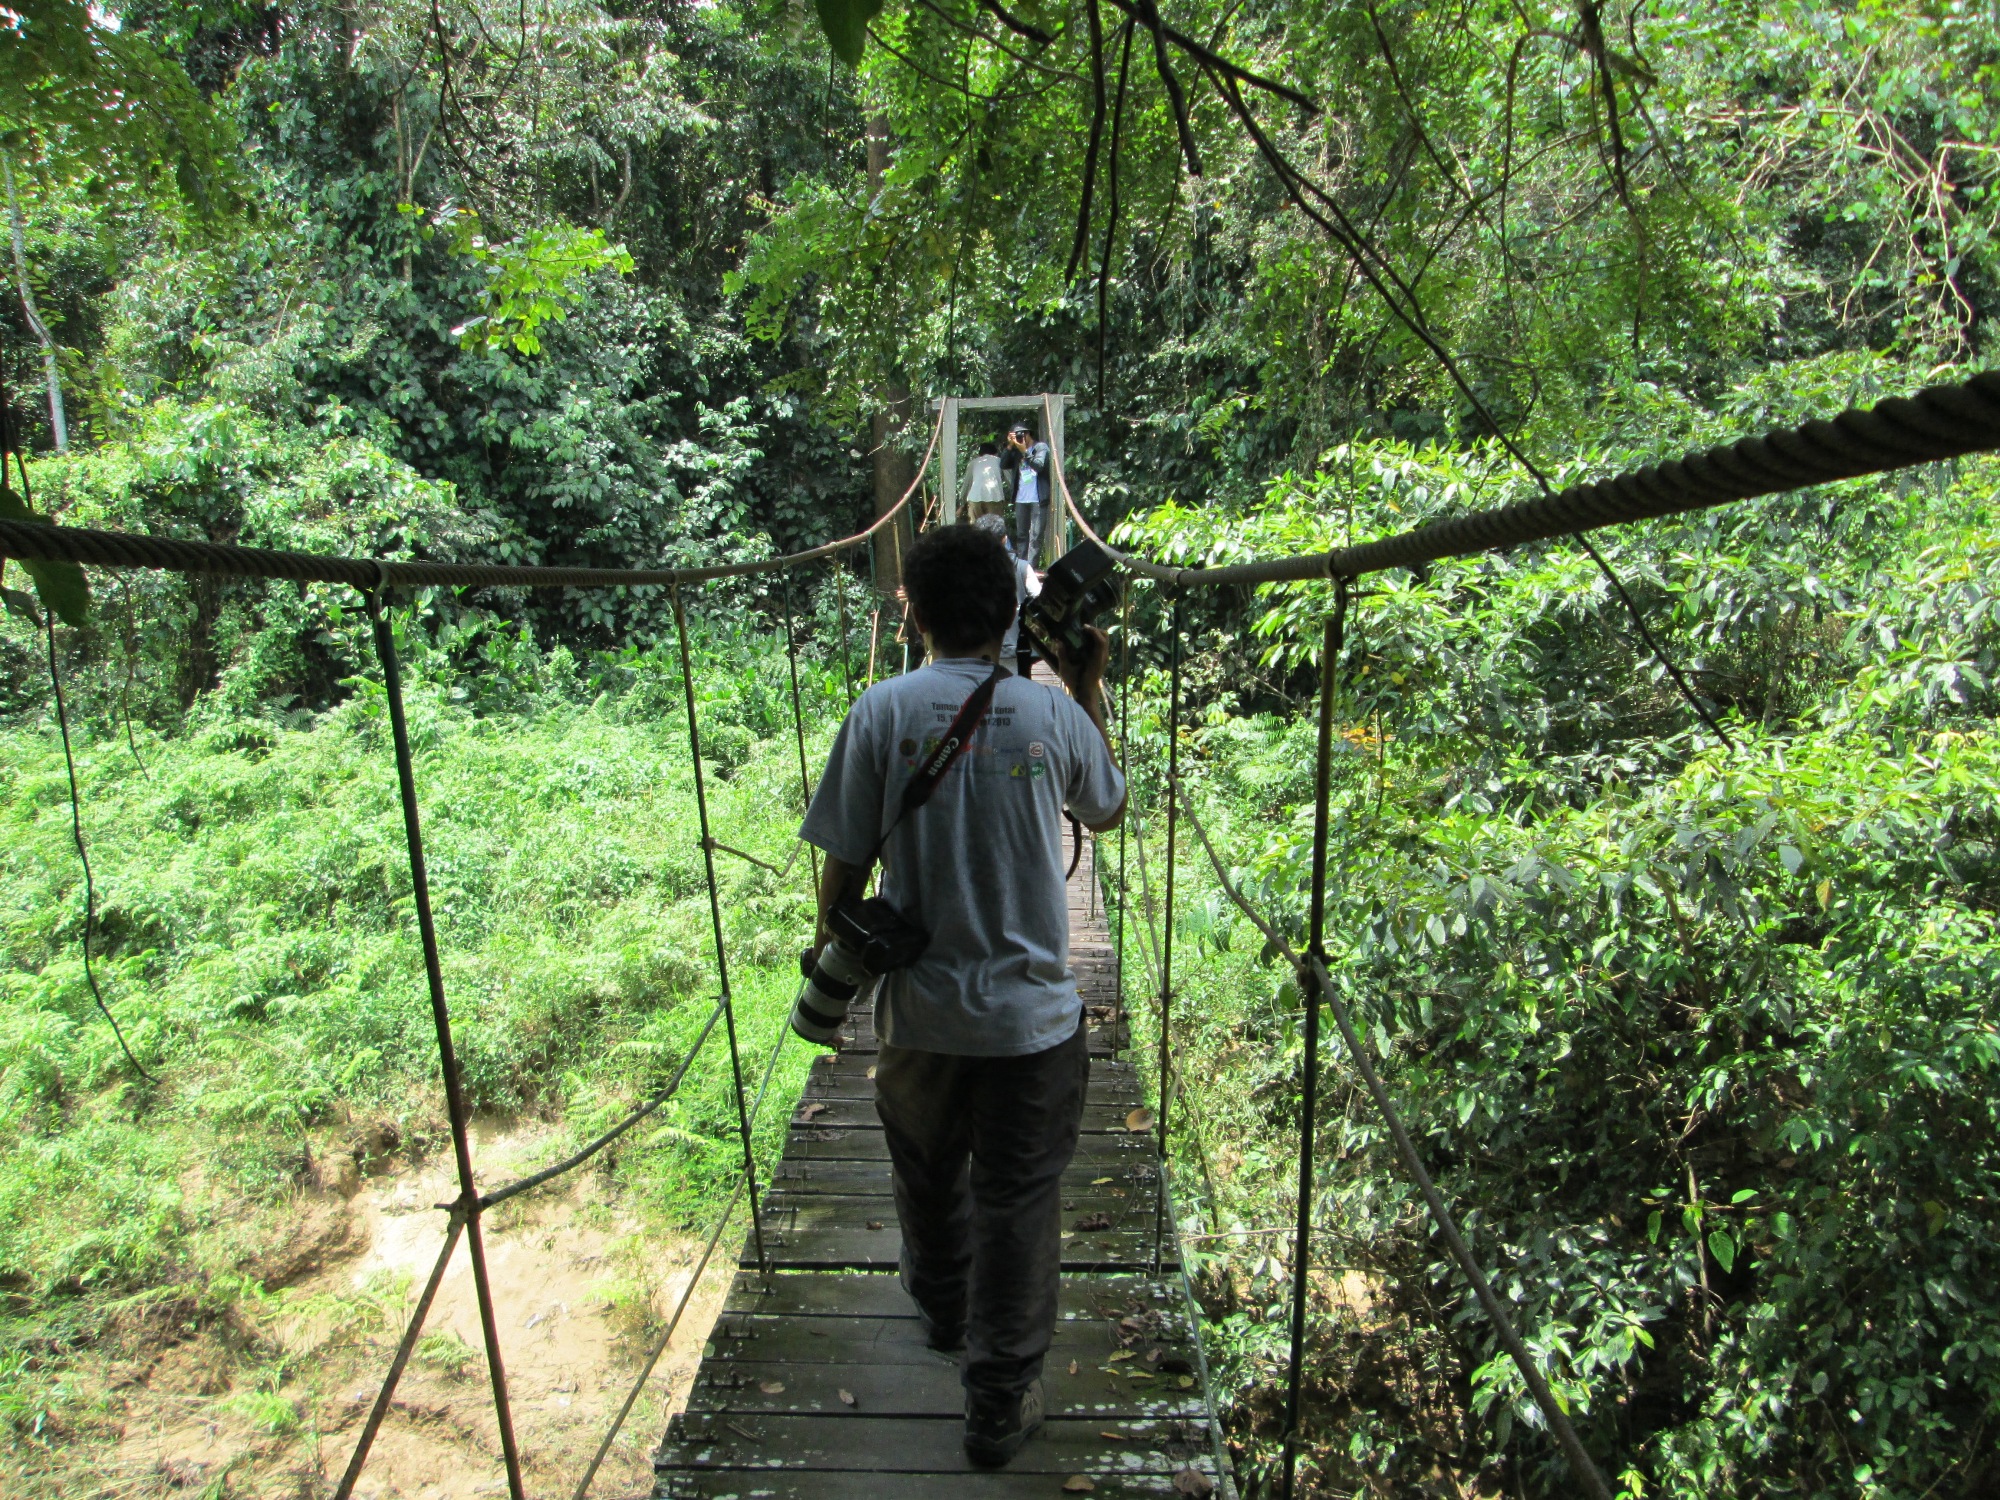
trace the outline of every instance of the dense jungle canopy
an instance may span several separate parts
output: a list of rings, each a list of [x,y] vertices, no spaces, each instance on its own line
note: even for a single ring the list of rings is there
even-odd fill
[[[0,320],[10,515],[267,547],[410,558],[660,567],[767,556],[857,530],[909,482],[938,396],[1069,391],[1067,467],[1082,508],[1133,551],[1193,564],[1366,539],[1992,366],[2000,282],[2000,9],[1990,0],[1491,0],[1172,0],[283,0],[0,0],[0,152],[10,236]],[[1701,706],[1696,714],[1593,559],[1567,542],[1370,579],[1339,658],[1332,963],[1421,1145],[1597,1460],[1629,1495],[1974,1496],[2000,1488],[2000,770],[1995,460],[1984,456],[1602,534],[1603,556]],[[11,565],[0,664],[0,1488],[26,1494],[321,1494],[344,1449],[332,1411],[378,1361],[403,1292],[334,1295],[274,1252],[341,1174],[436,1155],[441,1113],[367,627],[349,590],[143,573],[75,575]],[[433,591],[402,619],[469,1087],[481,1111],[579,1138],[656,1084],[687,1047],[708,982],[669,602],[662,592]],[[1175,911],[1157,908],[1167,735],[1235,879],[1295,933],[1303,928],[1322,585],[1189,598],[1183,719],[1166,719],[1169,609],[1140,586],[1115,643],[1128,696],[1121,734],[1154,867],[1127,892],[1127,986],[1142,1041],[1159,923],[1177,934],[1177,1179],[1233,1454],[1247,1495],[1275,1494],[1300,1088],[1300,993],[1189,847]],[[1317,1495],[1551,1495],[1573,1483],[1532,1402],[1456,1276],[1339,1049],[1325,1058],[1303,1491]],[[895,626],[892,545],[861,570],[719,586],[691,600],[725,838],[772,862],[731,868],[730,922],[759,1036],[777,1035],[810,907],[784,861],[801,804],[782,649],[789,610],[806,638],[807,735],[820,747]],[[718,1080],[606,1171],[630,1262],[720,1201],[734,1127]],[[235,1456],[202,1472],[130,1456],[171,1389]],[[50,670],[65,686],[83,822],[75,831]],[[192,1386],[154,1379],[168,1348],[221,1350]],[[632,1328],[658,1321],[635,1269]]]

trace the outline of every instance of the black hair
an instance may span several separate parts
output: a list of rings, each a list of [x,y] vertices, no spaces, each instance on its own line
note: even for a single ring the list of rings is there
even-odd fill
[[[1027,421],[1021,420],[1015,422],[1009,430],[1010,434],[1017,433],[1032,437],[1033,429]]]
[[[912,607],[940,651],[964,651],[980,647],[1003,635],[1013,620],[1017,608],[1015,567],[1005,541],[987,529],[969,525],[948,525],[924,533],[904,558],[903,583]]]
[[[986,442],[981,444],[978,451],[981,456],[997,456],[999,444],[995,442]]]

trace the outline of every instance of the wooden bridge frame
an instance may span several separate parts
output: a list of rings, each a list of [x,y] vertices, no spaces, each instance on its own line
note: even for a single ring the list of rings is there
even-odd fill
[[[1064,393],[1041,393],[1032,395],[985,397],[945,397],[932,400],[931,409],[939,414],[939,440],[938,493],[943,524],[953,524],[959,520],[959,494],[963,479],[958,453],[959,413],[972,411],[1031,412],[1041,415],[1047,429],[1042,435],[1052,449],[1057,467],[1066,462],[1065,415],[1075,396]],[[1056,556],[1058,528],[1053,523],[1044,529],[1044,562]]]

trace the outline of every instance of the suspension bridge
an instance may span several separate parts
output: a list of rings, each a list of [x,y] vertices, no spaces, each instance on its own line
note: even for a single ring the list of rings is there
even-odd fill
[[[2000,449],[2000,375],[1984,375],[1703,452],[1331,552],[1183,569],[1117,553],[1126,576],[1151,579],[1173,599],[1162,900],[1134,912],[1125,881],[1084,858],[1069,888],[1074,954],[1091,1021],[1092,1070],[1083,1141],[1065,1190],[1065,1292],[1051,1366],[1048,1432],[1000,1473],[970,1476],[957,1446],[959,1398],[953,1365],[927,1350],[893,1276],[897,1247],[881,1133],[870,1118],[871,1017],[855,1014],[838,1052],[815,1061],[777,1162],[761,1172],[752,1134],[778,1059],[773,1052],[756,1087],[739,1039],[715,864],[721,845],[710,823],[684,595],[715,578],[799,571],[866,545],[909,512],[946,423],[939,421],[912,487],[866,531],[784,557],[695,570],[529,567],[323,556],[0,519],[0,556],[26,561],[345,584],[360,590],[374,626],[458,1184],[439,1251],[334,1493],[348,1500],[461,1238],[471,1262],[506,1483],[512,1500],[527,1500],[480,1225],[488,1209],[565,1176],[664,1106],[697,1062],[730,1068],[742,1169],[679,1305],[639,1372],[616,1420],[571,1493],[582,1500],[741,1206],[750,1218],[733,1285],[687,1404],[656,1452],[660,1495],[673,1497],[976,1494],[1229,1495],[1233,1488],[1202,1352],[1199,1309],[1180,1274],[1169,1167],[1171,1102],[1187,1090],[1172,1061],[1175,849],[1185,820],[1229,895],[1293,968],[1306,1001],[1294,1269],[1311,1266],[1315,1099],[1323,1008],[1329,1014],[1458,1270],[1536,1402],[1584,1494],[1610,1500],[1601,1470],[1525,1346],[1427,1169],[1327,973],[1323,942],[1334,673],[1355,579],[1371,572],[1572,536],[1589,549],[1589,530]],[[672,594],[713,936],[717,1000],[696,1042],[661,1092],[567,1158],[518,1181],[482,1191],[476,1171],[425,867],[420,801],[389,614],[399,589],[666,587]],[[1309,931],[1302,952],[1229,882],[1224,862],[1179,792],[1180,604],[1188,589],[1311,582],[1333,585],[1323,645]],[[1127,1048],[1123,960],[1130,920],[1106,927],[1106,904],[1146,920],[1156,1054],[1138,1059]],[[1283,1494],[1291,1495],[1301,1427],[1307,1275],[1293,1274],[1283,1433]],[[801,782],[809,790],[788,584],[783,593]],[[1052,476],[1068,525],[1097,537],[1072,495],[1057,452]],[[1042,431],[1060,431],[1060,397],[1047,396]]]

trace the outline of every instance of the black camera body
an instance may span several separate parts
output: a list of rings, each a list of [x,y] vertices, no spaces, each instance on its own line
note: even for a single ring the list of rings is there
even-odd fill
[[[846,945],[870,974],[881,975],[911,965],[927,950],[931,934],[902,915],[889,901],[879,896],[863,898],[848,896],[833,904],[827,923],[835,939]]]
[[[1043,574],[1041,594],[1023,603],[1020,619],[1021,632],[1046,662],[1056,665],[1058,643],[1076,660],[1085,654],[1085,629],[1117,599],[1116,560],[1112,553],[1095,541],[1086,540],[1063,555]]]
[[[839,1030],[855,997],[870,992],[882,974],[913,964],[929,946],[930,934],[903,916],[885,898],[847,896],[835,903],[827,918],[833,938],[816,955],[810,947],[801,953],[801,969],[805,982],[795,1004],[790,1026],[800,1037],[819,1045],[837,1045]]]

